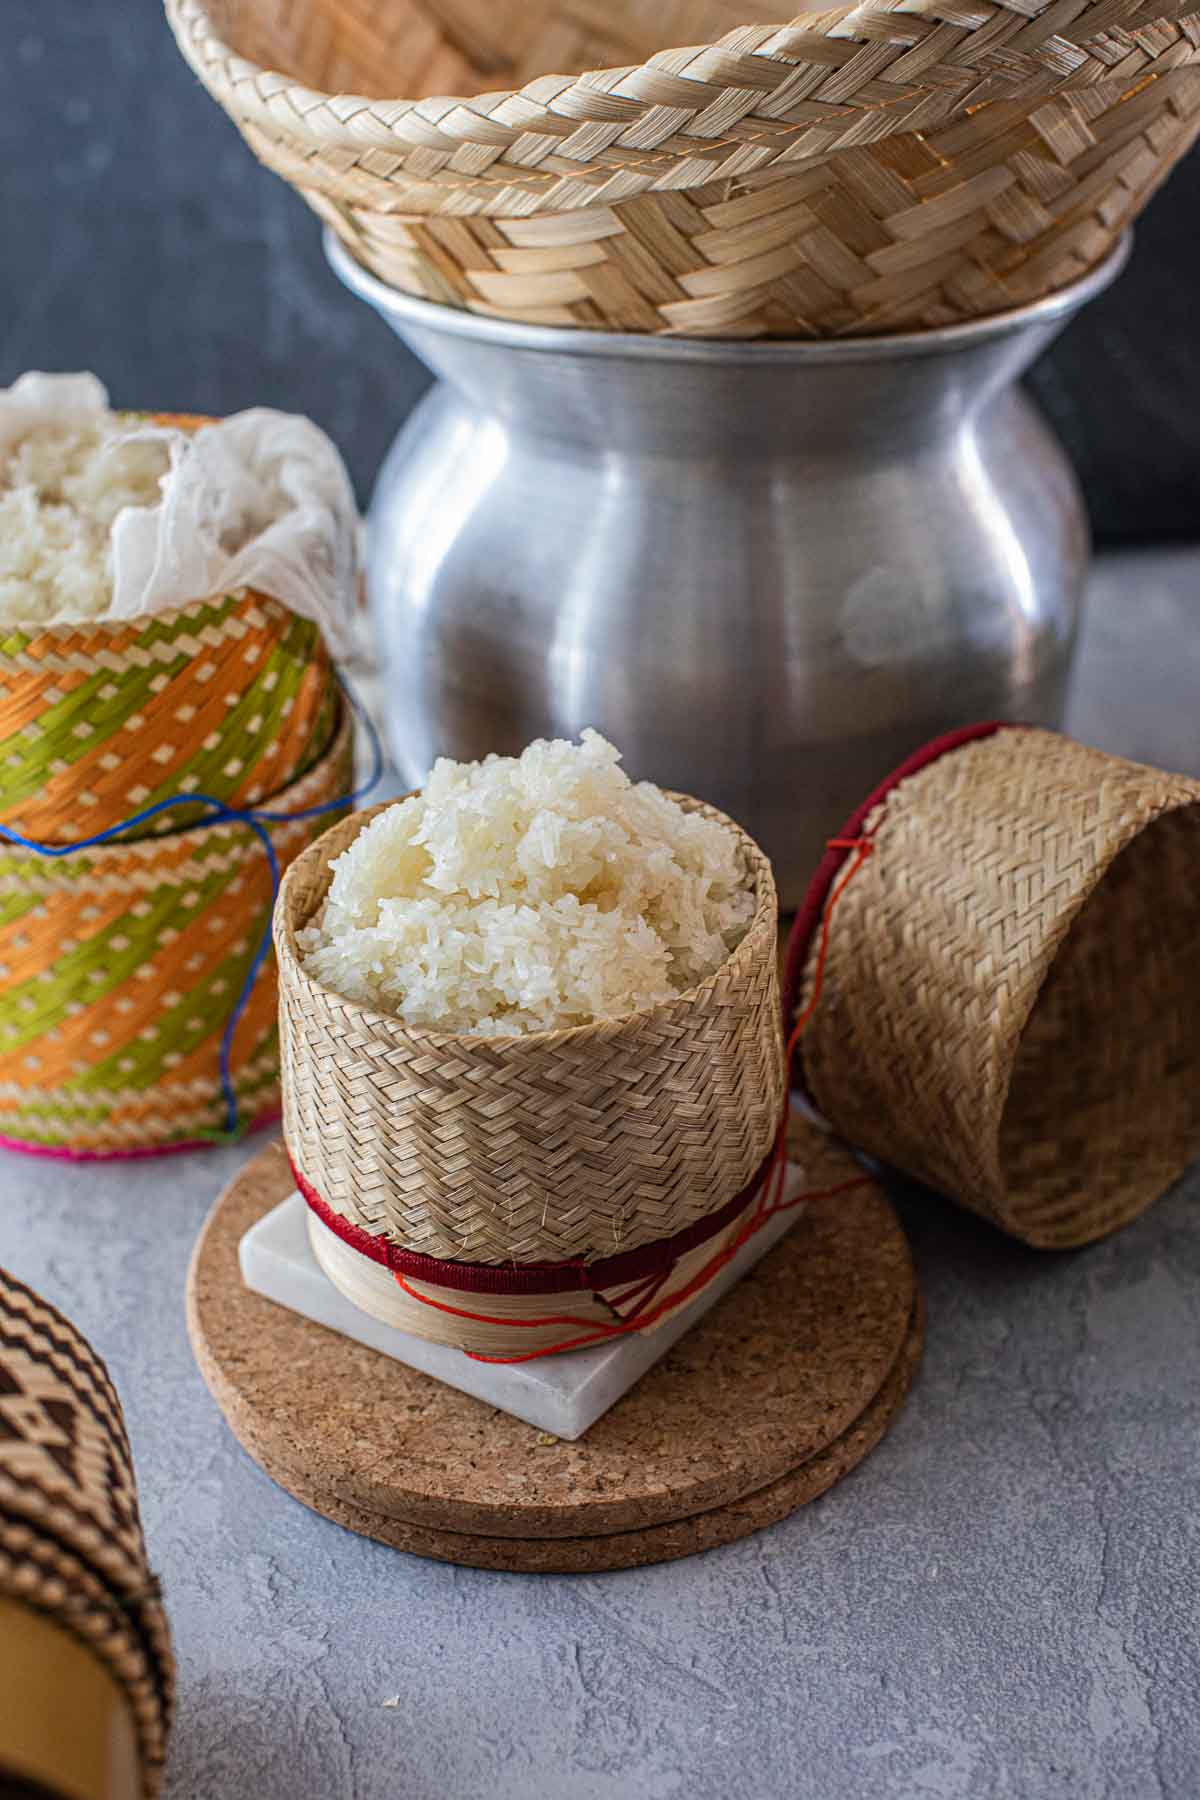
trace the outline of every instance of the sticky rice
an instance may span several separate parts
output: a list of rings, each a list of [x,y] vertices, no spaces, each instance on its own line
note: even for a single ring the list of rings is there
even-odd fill
[[[74,618],[99,617],[107,611],[112,597],[112,527],[121,510],[157,506],[170,465],[170,452],[164,439],[146,434],[138,421],[109,413],[71,427],[39,424],[17,442],[0,471],[0,621],[49,622],[63,616]]]
[[[537,741],[518,758],[491,756],[477,764],[438,760],[423,792],[379,813],[332,864],[332,881],[321,913],[296,938],[307,972],[324,986],[350,999],[440,1032],[499,1036],[565,1028],[653,1005],[685,992],[715,973],[747,930],[756,907],[739,842],[725,823],[684,807],[648,782],[633,783],[619,766],[619,752],[592,729],[579,742]]]

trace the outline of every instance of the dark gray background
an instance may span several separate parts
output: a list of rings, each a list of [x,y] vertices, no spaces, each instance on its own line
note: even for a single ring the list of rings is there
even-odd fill
[[[292,192],[261,168],[179,57],[156,0],[4,0],[0,16],[0,216],[5,262],[0,288],[0,385],[27,368],[95,368],[118,404],[223,413],[258,403],[305,411],[341,444],[364,499],[387,442],[424,384],[424,374],[373,314],[343,291],[323,264],[316,219]],[[1200,157],[1198,153],[1174,177],[1143,219],[1132,270],[1083,316],[1034,373],[1033,384],[1076,458],[1101,542],[1200,538],[1200,238]]]

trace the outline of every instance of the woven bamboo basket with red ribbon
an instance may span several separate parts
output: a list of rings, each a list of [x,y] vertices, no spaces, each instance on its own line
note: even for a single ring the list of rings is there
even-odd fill
[[[0,1790],[7,1794],[103,1794],[111,1800],[153,1799],[160,1787],[174,1700],[175,1671],[167,1619],[150,1566],[139,1515],[136,1483],[120,1402],[104,1364],[72,1324],[22,1283],[0,1269],[0,1689]]]
[[[793,932],[785,992],[786,1016],[802,1021],[793,1074],[845,1140],[944,1192],[1031,1245],[1066,1249],[1101,1237],[1134,1219],[1200,1152],[1200,901],[1200,782],[1119,759],[1045,730],[989,725],[959,732],[919,753],[864,803],[826,856]]]
[[[330,1277],[356,1304],[409,1332],[503,1361],[579,1346],[623,1329],[646,1329],[712,1280],[762,1211],[784,1106],[783,1046],[779,1026],[776,893],[768,862],[732,822],[757,900],[750,929],[715,975],[687,993],[645,1010],[575,1028],[508,1037],[452,1035],[415,1027],[332,993],[306,973],[297,950],[295,933],[314,918],[330,885],[330,865],[378,808],[343,820],[296,859],[282,885],[275,920],[286,1143],[299,1186],[309,1203],[313,1247]]]
[[[604,7],[567,0],[203,0],[165,0],[182,53],[264,163],[293,184],[367,268],[398,289],[435,301],[531,323],[703,335],[843,335],[942,325],[1038,300],[1098,265],[1200,130],[1200,24],[1183,0],[987,0],[970,7],[873,1],[783,19],[770,0],[614,0]]]

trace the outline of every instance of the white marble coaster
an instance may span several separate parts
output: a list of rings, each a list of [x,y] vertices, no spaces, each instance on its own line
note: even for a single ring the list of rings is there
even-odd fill
[[[801,1207],[772,1218],[739,1252],[708,1289],[652,1332],[621,1337],[588,1349],[511,1366],[474,1362],[460,1351],[403,1333],[358,1309],[335,1288],[317,1264],[308,1240],[306,1203],[295,1191],[244,1234],[238,1251],[245,1286],[273,1301],[563,1439],[577,1439],[686,1333],[795,1223]],[[790,1167],[784,1197],[795,1195],[802,1181],[802,1170]]]

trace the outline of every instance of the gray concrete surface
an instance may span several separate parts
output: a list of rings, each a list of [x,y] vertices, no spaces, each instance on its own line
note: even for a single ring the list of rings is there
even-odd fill
[[[180,1658],[181,1703],[168,1791],[173,1800],[840,1800],[879,1796],[916,1800],[1120,1800],[1200,1794],[1200,1393],[1200,1170],[1116,1240],[1071,1257],[1028,1253],[928,1195],[900,1195],[930,1312],[925,1364],[910,1402],[878,1452],[841,1487],[779,1528],[694,1561],[598,1578],[525,1578],[458,1570],[398,1555],[319,1520],[270,1484],[228,1435],[191,1362],[183,1326],[183,1282],[191,1243],[213,1197],[246,1152],[228,1150],[104,1170],[0,1158],[0,1258],[73,1316],[109,1361],[127,1407],[153,1558],[163,1575]],[[1200,635],[1191,626],[1200,586],[1200,555],[1152,555],[1106,563],[1096,585],[1072,722],[1079,734],[1117,749],[1200,771]]]

